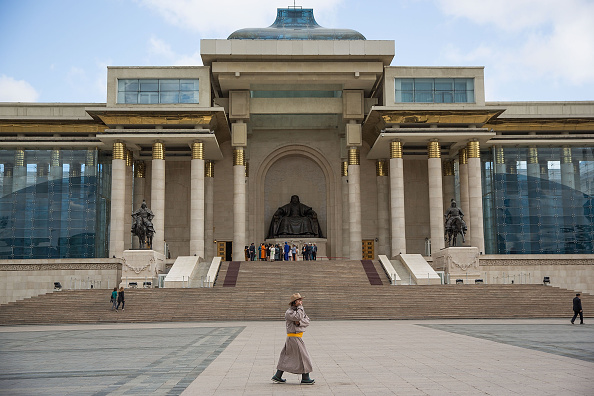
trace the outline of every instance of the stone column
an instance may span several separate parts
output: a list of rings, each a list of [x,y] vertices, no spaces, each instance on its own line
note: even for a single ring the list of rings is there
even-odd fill
[[[205,258],[210,261],[215,255],[214,232],[214,161],[206,161],[205,166],[205,176],[204,185],[205,195],[204,199],[205,213]]]
[[[50,156],[50,174],[49,179],[53,181],[63,179],[63,172],[60,153],[60,150],[56,149],[52,149]]]
[[[469,203],[469,187],[468,169],[467,152],[466,148],[459,149],[459,167],[460,189],[460,207],[465,215],[464,219],[466,223],[469,234],[472,228],[471,221]]]
[[[478,141],[472,141],[467,143],[468,163],[468,186],[469,194],[470,218],[472,226],[470,233],[471,246],[479,248],[479,253],[484,255],[484,236],[483,215],[482,192],[481,164],[480,155],[480,149]]]
[[[97,150],[95,149],[87,149],[86,154],[84,172],[84,176],[87,177],[91,177],[96,176],[96,164],[97,164],[96,160]]]
[[[443,163],[442,174],[443,172],[443,207],[444,211],[451,206],[451,200],[455,198],[455,184],[454,167],[454,163],[451,159]]]
[[[362,240],[361,217],[360,179],[360,157],[359,148],[351,147],[348,152],[348,180],[349,202],[349,220],[350,236],[349,245],[350,251],[349,258],[352,260],[362,260]]]
[[[203,142],[192,142],[191,149],[192,153],[191,166],[191,186],[190,233],[190,255],[195,255],[204,259],[205,257],[205,173],[204,146]]]
[[[540,165],[538,159],[538,151],[536,147],[529,147],[527,161],[527,173],[528,199],[530,219],[530,233],[529,237],[531,253],[536,254],[540,252],[540,238],[539,234],[540,228],[536,219],[538,219],[541,213],[540,208],[541,206],[539,200],[541,193]]]
[[[386,160],[376,160],[376,167],[377,200],[378,232],[378,246],[375,254],[388,255],[390,254],[389,244],[390,238],[389,197],[388,191],[389,187],[389,181],[387,171]]]
[[[15,150],[14,159],[14,163],[12,184],[12,188],[13,192],[17,192],[21,190],[26,188],[27,171],[26,167],[25,158],[25,150],[20,148]]]
[[[572,159],[572,152],[571,147],[565,146],[562,149],[562,155],[560,167],[561,175],[561,183],[564,187],[562,189],[563,225],[565,229],[574,229],[575,226],[573,218],[576,215],[574,205],[571,199],[575,189],[575,171]],[[575,245],[574,243],[566,241],[564,249],[565,249],[564,253],[574,253]],[[583,213],[583,207],[582,209],[582,215]]]
[[[3,185],[2,196],[4,197],[9,195],[12,194],[13,179],[14,165],[13,163],[5,163],[4,166],[4,172]]]
[[[125,191],[125,201],[124,224],[124,250],[128,250],[132,248],[132,235],[130,231],[132,224],[132,219],[131,215],[133,211],[133,164],[134,166],[133,154],[131,150],[126,150]]]
[[[562,148],[561,169],[561,183],[571,189],[575,189],[574,166],[572,160],[572,154],[571,147],[565,146]]]
[[[392,141],[390,144],[390,169],[389,173],[390,181],[390,193],[391,233],[391,259],[400,254],[406,254],[405,218],[404,195],[404,180],[402,150],[402,143],[399,141]]]
[[[137,210],[140,206],[145,198],[146,170],[146,165],[144,161],[139,160],[134,162],[133,198],[132,211]],[[132,239],[132,247],[137,250],[140,246],[138,238],[133,236]],[[129,232],[126,229],[125,232]]]
[[[342,199],[342,257],[346,258],[350,257],[350,242],[349,219],[349,204],[348,181],[348,161],[341,161]]]
[[[126,165],[125,156],[126,148],[124,143],[120,142],[113,142],[112,165],[111,196],[110,229],[109,257],[123,258],[124,244],[124,224],[125,202],[125,193]],[[52,163],[54,159],[52,154]]]
[[[246,241],[246,187],[245,176],[244,151],[244,147],[236,147],[233,152],[233,169],[234,191],[233,201],[234,215],[233,247],[232,256],[234,261],[245,261],[244,248],[247,242]]]
[[[444,234],[444,218],[442,176],[440,144],[435,140],[428,143],[428,172],[429,194],[429,202],[431,249],[432,254],[440,250],[445,247]]]
[[[151,203],[150,208],[154,215],[153,224],[155,232],[153,239],[153,243],[152,250],[165,255],[165,238],[164,233],[165,229],[164,225],[165,221],[165,169],[164,146],[162,142],[154,142],[152,148],[151,179]]]

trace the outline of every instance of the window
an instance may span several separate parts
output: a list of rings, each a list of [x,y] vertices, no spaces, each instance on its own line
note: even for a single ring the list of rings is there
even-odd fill
[[[180,103],[199,103],[199,79],[120,79],[118,82],[118,95],[117,102],[127,104],[157,104]]]
[[[395,103],[474,103],[474,80],[470,78],[411,78],[405,79],[395,78]]]

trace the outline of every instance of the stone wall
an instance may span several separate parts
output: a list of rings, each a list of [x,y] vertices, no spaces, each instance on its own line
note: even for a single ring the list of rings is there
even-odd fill
[[[89,289],[92,287],[105,289],[108,296],[107,289],[118,286],[121,279],[121,262],[117,259],[47,259],[45,260],[1,260],[0,265],[0,305],[54,291],[54,282],[60,282],[64,289]]]
[[[550,285],[562,288],[594,294],[594,255],[489,255],[480,257],[480,267],[481,275],[486,283],[500,284],[505,283],[519,283],[542,284],[545,276],[550,278]]]

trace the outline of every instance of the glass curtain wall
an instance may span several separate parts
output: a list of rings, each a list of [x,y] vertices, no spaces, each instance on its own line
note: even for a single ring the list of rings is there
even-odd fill
[[[591,254],[593,250],[594,232],[594,154],[592,148],[568,147],[494,147],[491,151],[482,153],[483,187],[483,201],[485,216],[485,242],[487,254]]]
[[[111,168],[109,159],[96,150],[15,150],[0,150],[0,259],[84,258],[107,257]]]

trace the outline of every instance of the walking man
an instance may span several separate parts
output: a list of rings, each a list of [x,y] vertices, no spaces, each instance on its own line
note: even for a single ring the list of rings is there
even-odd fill
[[[285,312],[287,339],[284,346],[280,354],[276,372],[271,381],[278,383],[284,383],[287,381],[281,377],[285,371],[295,374],[302,374],[301,384],[309,385],[314,384],[315,380],[310,378],[309,374],[313,369],[311,360],[304,343],[302,339],[303,332],[310,322],[309,318],[305,312],[303,307],[301,294],[295,292],[290,299],[290,308]]]
[[[573,308],[574,314],[572,319],[571,320],[571,324],[574,324],[574,320],[575,321],[577,316],[579,315],[580,317],[580,324],[583,324],[583,313],[580,296],[581,294],[576,292],[576,296],[573,300]]]

